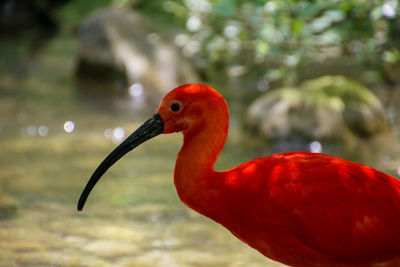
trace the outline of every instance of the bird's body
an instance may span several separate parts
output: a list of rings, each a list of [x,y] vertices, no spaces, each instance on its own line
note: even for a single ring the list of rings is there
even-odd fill
[[[184,85],[170,92],[163,100],[157,110],[157,115],[162,119],[163,125],[162,133],[182,132],[184,136],[184,144],[178,155],[174,173],[174,181],[180,199],[189,207],[219,223],[228,229],[238,238],[271,259],[293,266],[400,266],[400,181],[370,167],[319,153],[297,152],[278,154],[252,160],[226,171],[218,172],[214,171],[214,165],[226,141],[229,121],[228,110],[224,99],[212,88],[202,85]],[[83,194],[83,203],[94,184],[110,165],[120,158],[115,155],[128,152],[133,146],[126,151],[128,144],[124,142],[121,148],[115,149],[95,173],[92,184]],[[140,131],[145,132],[146,140],[161,132],[145,126],[155,124],[150,119]],[[80,208],[84,205],[80,202]]]
[[[200,213],[211,218],[224,226],[240,239],[270,258],[292,266],[367,266],[373,263],[388,263],[400,254],[400,185],[399,181],[369,167],[322,154],[297,152],[273,155],[247,162],[227,171],[210,173],[202,178],[201,183],[196,183],[196,189],[200,192],[191,194],[182,188],[178,192],[183,202]]]

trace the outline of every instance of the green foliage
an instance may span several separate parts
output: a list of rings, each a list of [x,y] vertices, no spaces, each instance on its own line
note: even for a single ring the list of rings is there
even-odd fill
[[[238,1],[232,0],[218,0],[217,2],[216,0],[213,8],[213,12],[218,16],[225,17],[230,17],[234,15],[236,11],[236,2]]]
[[[384,78],[392,79],[383,72],[400,62],[399,50],[400,46],[400,22],[399,17],[400,7],[397,0],[318,0],[314,1],[298,0],[204,0],[134,1],[124,0],[126,6],[128,2],[137,9],[148,14],[156,21],[164,18],[163,25],[167,21],[182,29],[177,42],[186,55],[195,59],[199,66],[214,69],[225,70],[229,76],[249,75],[270,83],[279,82],[290,84],[297,82],[300,69],[311,63],[321,63],[345,57],[357,63],[359,67],[373,69]]]
[[[87,1],[71,0],[65,5],[57,11],[56,16],[59,21],[64,28],[74,28],[78,26],[87,15],[97,9],[105,7],[111,4],[112,0],[105,0]]]

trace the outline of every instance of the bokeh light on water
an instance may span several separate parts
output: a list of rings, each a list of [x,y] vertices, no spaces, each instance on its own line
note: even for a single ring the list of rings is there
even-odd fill
[[[107,128],[106,130],[105,128],[104,134],[105,138],[110,139],[114,138],[113,137],[113,129],[111,128]]]
[[[123,127],[116,127],[115,129],[109,128],[107,128],[104,132],[104,134],[105,138],[110,139],[115,143],[118,144],[125,138],[125,131]]]
[[[120,127],[118,127],[113,130],[113,136],[112,140],[116,143],[120,143],[124,138],[125,136],[125,132],[124,128]]]
[[[70,133],[72,133],[75,129],[75,123],[71,121],[68,121],[64,123],[64,128],[65,132]]]
[[[129,89],[129,93],[131,97],[136,98],[142,97],[144,94],[144,90],[143,85],[139,83],[136,83],[132,85]]]
[[[313,141],[312,143],[311,141],[309,148],[310,146],[310,152],[315,153],[321,153],[322,151],[322,147],[321,143],[317,141]]]
[[[35,125],[31,125],[27,127],[26,132],[28,136],[35,136],[37,133],[37,127]]]
[[[42,136],[47,136],[49,132],[48,126],[44,125],[41,125],[38,130],[39,135]]]

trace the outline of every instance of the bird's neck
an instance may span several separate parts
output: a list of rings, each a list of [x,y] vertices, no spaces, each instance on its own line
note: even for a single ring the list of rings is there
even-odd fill
[[[202,127],[202,131],[191,131],[184,134],[184,143],[178,155],[175,167],[174,176],[174,182],[179,196],[182,202],[201,213],[204,213],[203,204],[208,191],[212,190],[219,173],[214,171],[214,166],[219,155],[226,142],[228,129],[228,119],[223,122],[205,124],[209,126]]]

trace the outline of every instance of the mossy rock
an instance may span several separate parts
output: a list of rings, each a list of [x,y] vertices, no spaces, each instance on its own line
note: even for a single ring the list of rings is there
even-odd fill
[[[300,138],[305,140],[344,139],[350,136],[363,137],[369,137],[387,129],[386,113],[379,99],[361,84],[341,76],[324,76],[316,79],[305,81],[297,87],[285,87],[266,93],[257,99],[250,105],[247,115],[247,125],[267,139],[285,139]]]

